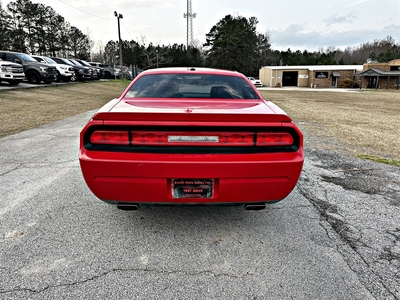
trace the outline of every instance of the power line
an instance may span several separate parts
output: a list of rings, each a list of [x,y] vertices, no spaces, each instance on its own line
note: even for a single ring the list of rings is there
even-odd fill
[[[72,8],[89,15],[99,18],[109,20],[113,19],[112,18],[100,17],[102,16],[95,15],[82,10],[67,3],[61,0],[58,0],[62,3]],[[126,31],[126,33],[130,36],[132,40],[134,40],[131,36],[129,31],[124,24],[123,22],[122,24],[123,26]]]
[[[62,3],[66,5],[79,11],[92,16],[103,19],[111,20],[113,18],[108,18],[95,15],[88,12],[84,11],[69,4],[61,0],[58,0]]]

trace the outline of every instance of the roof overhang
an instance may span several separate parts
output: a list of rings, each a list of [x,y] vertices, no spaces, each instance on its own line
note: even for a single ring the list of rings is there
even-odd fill
[[[379,69],[373,68],[372,68],[365,71],[358,74],[358,75],[363,76],[400,76],[400,71],[383,71]]]

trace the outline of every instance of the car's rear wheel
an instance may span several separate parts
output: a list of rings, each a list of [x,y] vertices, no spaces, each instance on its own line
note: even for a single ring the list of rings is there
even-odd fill
[[[34,71],[32,71],[27,74],[26,73],[26,77],[29,83],[34,84],[39,84],[41,81],[40,75],[36,72]]]

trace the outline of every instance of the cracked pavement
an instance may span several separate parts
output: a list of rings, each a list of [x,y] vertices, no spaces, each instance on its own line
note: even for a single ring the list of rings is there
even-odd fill
[[[312,139],[307,138],[305,167],[298,185],[288,198],[261,211],[246,211],[237,207],[147,207],[137,212],[123,212],[96,199],[87,188],[81,175],[78,160],[79,131],[91,116],[90,112],[0,139],[0,299],[7,299],[399,299],[400,273],[399,258],[400,180],[398,168],[352,158],[344,154],[312,148]]]

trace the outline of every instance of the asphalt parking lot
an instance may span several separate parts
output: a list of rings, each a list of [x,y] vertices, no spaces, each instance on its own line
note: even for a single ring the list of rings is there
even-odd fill
[[[297,187],[288,198],[261,211],[246,211],[237,207],[146,207],[136,212],[124,212],[103,203],[94,197],[84,184],[78,161],[79,132],[93,112],[88,112],[0,139],[0,286],[0,299],[400,299],[400,170],[396,167],[362,160],[337,152],[313,147],[318,137],[306,133],[304,169]]]

